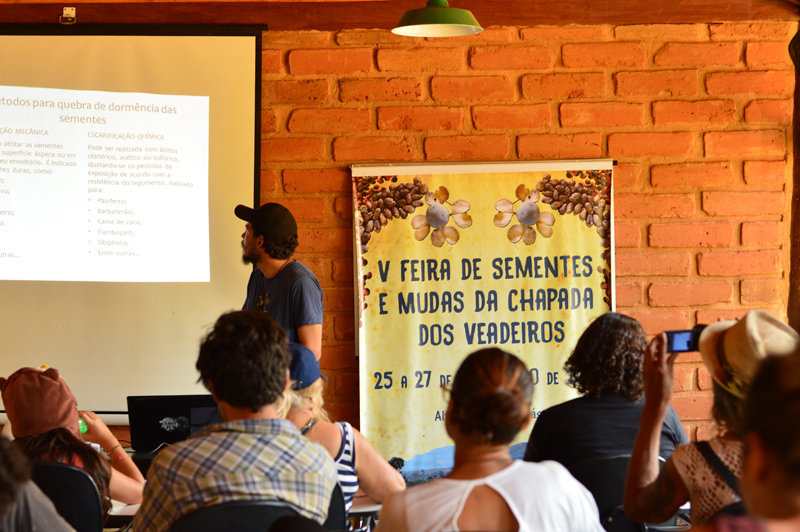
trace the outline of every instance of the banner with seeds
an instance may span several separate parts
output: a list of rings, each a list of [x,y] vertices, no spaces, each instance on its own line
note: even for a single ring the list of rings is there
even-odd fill
[[[494,163],[366,166],[353,166],[355,267],[358,285],[357,334],[360,375],[361,429],[378,450],[400,470],[410,485],[441,476],[452,467],[453,448],[444,426],[446,402],[441,391],[468,353],[494,345],[519,356],[528,365],[535,384],[532,420],[544,409],[578,395],[567,383],[563,365],[584,329],[594,318],[613,308],[613,277],[612,160],[585,160]],[[513,456],[521,458],[530,431],[525,429],[512,446]]]

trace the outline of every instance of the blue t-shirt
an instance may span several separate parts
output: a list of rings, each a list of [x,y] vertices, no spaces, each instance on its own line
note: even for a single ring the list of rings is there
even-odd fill
[[[300,343],[297,329],[303,326],[322,323],[323,313],[323,299],[322,288],[313,273],[304,265],[294,260],[281,269],[275,277],[268,279],[257,266],[253,271],[247,285],[247,297],[243,308],[265,312],[284,328],[289,342]]]

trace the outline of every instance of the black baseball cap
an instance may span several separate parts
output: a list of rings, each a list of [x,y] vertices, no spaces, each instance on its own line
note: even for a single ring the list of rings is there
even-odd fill
[[[242,205],[238,205],[235,209],[235,215],[239,218],[250,223],[259,235],[263,236],[267,240],[281,247],[288,238],[297,236],[297,224],[291,212],[285,207],[277,203],[267,203],[255,209]]]

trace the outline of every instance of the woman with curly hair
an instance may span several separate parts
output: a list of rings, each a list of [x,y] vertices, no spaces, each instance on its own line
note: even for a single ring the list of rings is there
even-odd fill
[[[524,457],[526,461],[556,460],[567,467],[587,459],[631,453],[638,429],[644,403],[642,369],[643,355],[647,342],[645,331],[634,318],[611,311],[595,319],[580,337],[573,352],[564,365],[569,377],[567,382],[583,394],[579,398],[548,408],[540,414],[531,433]],[[689,442],[679,419],[670,405],[661,427],[659,456],[667,458],[677,445]]]

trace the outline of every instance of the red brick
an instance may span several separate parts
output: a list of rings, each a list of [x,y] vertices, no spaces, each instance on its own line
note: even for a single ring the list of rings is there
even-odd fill
[[[630,163],[620,163],[615,166],[613,170],[613,185],[616,190],[637,188],[639,183],[641,172],[641,165]]]
[[[530,46],[506,46],[496,47],[472,47],[469,51],[469,64],[473,70],[538,70],[550,68],[553,63],[553,54],[546,48]]]
[[[641,247],[641,228],[633,224],[619,223],[615,223],[614,228],[615,246],[619,248],[632,248]]]
[[[379,129],[388,130],[421,130],[426,131],[449,130],[457,130],[462,128],[464,110],[460,107],[410,106],[402,107],[382,107],[378,109],[377,122]]]
[[[571,135],[554,135],[550,134],[534,135],[519,135],[517,145],[517,150],[519,158],[540,159],[563,159],[572,158],[579,159],[600,157],[602,153],[602,135],[598,133],[580,133]]]
[[[785,161],[745,161],[744,166],[744,181],[748,185],[783,184],[786,180],[786,171],[789,166]]]
[[[794,72],[769,70],[765,71],[723,72],[709,74],[706,79],[706,90],[711,95],[739,95],[748,94],[770,96],[790,96],[794,83]]]
[[[293,162],[322,161],[326,160],[327,144],[325,140],[317,138],[276,138],[276,139],[261,140],[261,157],[262,161],[282,162]]]
[[[674,382],[673,391],[678,392],[688,392],[693,390],[695,379],[695,366],[684,364],[679,364],[674,367]]]
[[[298,252],[318,253],[323,252],[352,252],[352,229],[348,228],[304,228],[302,227],[298,229],[298,239],[299,241]]]
[[[274,109],[269,108],[265,108],[261,110],[261,129],[262,133],[276,133],[278,130],[277,117]]]
[[[348,79],[339,81],[339,97],[342,102],[387,101],[419,101],[422,97],[422,90],[420,78],[366,78],[364,79]]]
[[[358,401],[354,398],[350,401],[340,401],[330,402],[326,401],[325,408],[328,413],[330,418],[335,421],[347,421],[356,428],[359,428],[360,418],[360,411]]]
[[[697,71],[683,70],[673,70],[669,71],[637,72],[621,72],[616,75],[616,94],[624,96],[691,96],[696,94],[698,90],[698,76]]]
[[[693,134],[689,132],[639,132],[635,133],[613,133],[608,136],[608,156],[613,157],[628,157],[633,158],[647,156],[674,156],[687,155],[691,152],[693,141]]]
[[[711,216],[736,216],[782,214],[784,210],[784,192],[703,192],[702,197],[702,209]]]
[[[260,196],[264,197],[266,193],[271,192],[275,190],[277,186],[277,171],[270,169],[262,169],[260,172]]]
[[[472,108],[473,125],[476,130],[493,129],[533,129],[545,127],[551,125],[551,112],[548,104],[531,105],[485,106],[476,106]]]
[[[748,67],[789,67],[792,65],[787,46],[785,42],[751,42],[746,44],[745,53],[745,62]]]
[[[706,441],[714,438],[719,435],[719,429],[715,422],[710,422],[698,425],[696,433],[696,441]]]
[[[721,281],[709,282],[688,282],[684,281],[677,283],[652,283],[648,291],[650,307],[692,307],[717,303],[727,303],[732,301],[733,295],[733,283]]]
[[[354,316],[350,316],[338,315],[334,317],[334,334],[336,339],[342,341],[350,341],[354,340],[355,332]]]
[[[577,72],[573,73],[561,73],[529,74],[521,76],[523,98],[542,100],[557,100],[602,97],[606,94],[606,82],[603,73]]]
[[[678,330],[691,328],[693,325],[690,318],[688,310],[668,309],[644,310],[627,309],[625,313],[639,322],[648,334],[659,334],[666,330]]]
[[[474,135],[472,136],[440,137],[429,137],[425,139],[425,152],[427,160],[480,160],[503,159],[508,158],[511,152],[511,142],[507,136],[482,136]]]
[[[616,256],[616,271],[617,279],[621,276],[687,276],[690,272],[691,258],[689,253],[683,252],[653,252],[631,251],[617,251]]]
[[[696,314],[696,322],[699,324],[710,324],[720,320],[733,320],[741,318],[749,309],[745,308],[725,309],[714,308],[710,309],[698,310]]]
[[[337,258],[333,259],[332,266],[333,270],[332,279],[335,281],[352,281],[354,277],[355,273],[353,266],[353,259],[349,258]],[[364,269],[365,272],[370,271],[366,266]]]
[[[293,75],[347,74],[372,71],[372,48],[345,48],[338,49],[291,50],[288,55],[288,64],[289,72]]]
[[[298,222],[324,222],[326,209],[325,200],[321,199],[308,198],[298,199],[283,198],[279,200],[294,216]]]
[[[334,160],[339,161],[410,161],[418,158],[417,149],[412,139],[401,137],[341,137],[334,140],[333,147]]]
[[[705,66],[735,66],[739,64],[740,48],[738,43],[672,43],[667,44],[654,55],[654,65],[661,67],[684,67],[699,68]]]
[[[741,230],[741,239],[742,245],[775,245],[780,244],[781,222],[743,222]]]
[[[671,403],[676,412],[681,420],[706,420],[711,418],[711,410],[713,403],[713,395],[674,395],[672,399]]]
[[[352,288],[326,288],[323,293],[323,311],[353,311],[354,307],[354,292]]]
[[[704,136],[705,153],[707,157],[715,157],[728,158],[732,157],[753,159],[754,158],[765,157],[769,158],[784,157],[786,152],[786,144],[784,132],[776,130],[758,130],[754,131],[740,131],[708,132]]]
[[[334,210],[341,219],[346,220],[352,220],[353,216],[353,207],[352,198],[348,196],[349,197],[339,197],[335,198],[334,203]]]
[[[795,33],[796,26],[796,22],[773,23],[769,22],[764,23],[756,22],[744,23],[719,23],[709,24],[709,28],[711,39],[715,41],[771,40],[778,41],[789,41]]]
[[[457,71],[466,70],[466,56],[464,48],[450,48],[426,46],[407,49],[395,48],[378,49],[377,54],[378,69],[383,72],[396,71],[417,73],[443,71]]]
[[[335,377],[335,387],[336,395],[345,397],[348,396],[357,396],[359,391],[359,376],[357,371],[344,371],[342,372],[338,372]]]
[[[358,360],[357,360],[354,346],[351,345],[347,346],[322,346],[322,355],[319,362],[320,368],[323,372],[330,369],[358,369]]]
[[[286,128],[293,133],[336,133],[366,131],[370,131],[370,112],[366,109],[297,109],[292,112]]]
[[[277,74],[281,72],[281,61],[282,51],[273,49],[266,50],[262,50],[262,61],[261,70],[262,74]]]
[[[759,100],[749,103],[745,108],[745,121],[752,123],[775,123],[785,125],[789,125],[792,121],[793,105],[792,100]]]
[[[529,28],[524,28],[520,30],[520,36],[523,41],[527,40],[536,41],[575,41],[580,40],[593,41],[605,39],[607,36],[603,26],[540,26]]]
[[[713,380],[710,373],[707,368],[703,365],[698,367],[698,389],[705,391],[709,391],[713,389]]]
[[[685,247],[689,248],[700,247],[712,248],[717,247],[730,247],[733,243],[733,234],[734,228],[732,222],[704,222],[700,223],[685,223],[651,224],[649,228],[649,247]]]
[[[782,281],[775,279],[752,279],[741,281],[740,292],[740,302],[745,305],[754,304],[781,303]]]
[[[300,261],[311,270],[314,275],[319,281],[322,286],[325,287],[329,284],[330,276],[328,269],[329,261],[325,259],[315,258],[307,254],[295,253],[295,258]],[[285,200],[281,200],[282,203]]]
[[[332,42],[333,32],[313,31],[275,31],[271,30],[262,33],[264,46],[276,44],[286,44],[294,46],[312,44],[328,44]]]
[[[695,212],[694,198],[687,194],[616,194],[614,208],[615,216],[622,218],[680,218],[692,216]]]
[[[653,102],[653,120],[656,125],[684,123],[723,124],[731,122],[735,117],[735,103],[731,100],[708,100],[699,102],[679,101],[667,101]]]
[[[343,168],[325,168],[323,169],[287,169],[283,171],[283,180],[284,190],[289,193],[318,193],[341,192],[352,192],[352,180],[349,171]]]
[[[643,290],[641,282],[617,282],[615,287],[616,305],[619,307],[633,307],[640,306],[643,302]]]
[[[491,28],[486,28],[478,34],[455,37],[449,37],[446,42],[455,42],[464,41],[470,44],[494,42],[508,42],[515,41],[517,37],[517,29],[512,27],[493,27]],[[437,41],[437,38],[430,38],[429,42]],[[408,39],[406,36],[402,38]]]
[[[723,252],[707,252],[699,253],[697,258],[698,266],[698,273],[703,276],[734,276],[781,273],[780,254],[778,250],[765,249],[763,250]]]
[[[608,103],[565,103],[560,105],[559,110],[561,127],[590,127],[637,126],[643,124],[644,114],[643,104],[618,102],[610,102]]]
[[[455,100],[460,102],[471,101],[489,101],[494,102],[506,100],[513,100],[515,93],[513,83],[507,78],[500,76],[485,76],[455,77],[435,76],[431,83],[431,95],[434,100]]]
[[[408,44],[408,37],[397,35],[382,29],[358,29],[354,30],[343,30],[336,32],[335,39],[337,45],[342,46],[367,45],[386,44],[398,44],[403,45]]]
[[[727,163],[701,163],[693,164],[654,165],[651,169],[651,183],[654,188],[663,188],[684,187],[694,189],[708,187],[725,187],[733,185],[734,181],[731,164]]]
[[[294,104],[321,104],[328,100],[330,92],[330,87],[327,80],[318,80],[282,81],[266,81],[262,83],[262,105],[271,103]]]
[[[659,41],[681,41],[685,40],[692,41],[706,37],[706,27],[702,24],[634,24],[632,25],[616,26],[614,29],[614,35],[617,40],[646,40],[658,42]]]
[[[643,47],[640,43],[628,42],[607,42],[605,43],[568,44],[562,45],[562,64],[568,68],[603,67],[629,67],[644,66],[645,60],[645,52]]]

